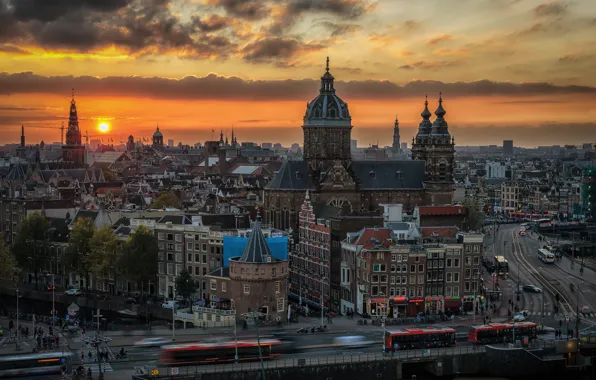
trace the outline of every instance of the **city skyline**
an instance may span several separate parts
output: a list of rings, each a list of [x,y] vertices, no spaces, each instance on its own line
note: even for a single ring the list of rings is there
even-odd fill
[[[354,0],[306,1],[235,1],[227,0],[70,2],[68,7],[53,6],[50,11],[36,2],[0,1],[0,19],[7,28],[0,28],[0,125],[5,132],[0,143],[18,142],[22,123],[26,128],[29,141],[59,141],[59,131],[39,127],[57,127],[66,119],[71,88],[75,88],[82,130],[94,136],[101,121],[111,122],[110,137],[123,142],[129,134],[149,137],[159,122],[167,137],[190,144],[211,139],[211,131],[235,129],[241,141],[300,142],[304,104],[317,94],[326,56],[330,56],[338,94],[350,104],[355,137],[363,147],[371,144],[390,145],[393,121],[397,113],[402,131],[402,141],[410,142],[420,119],[425,93],[434,112],[439,92],[443,91],[448,122],[458,145],[500,145],[504,139],[513,139],[516,146],[578,144],[596,139],[596,126],[583,120],[594,120],[596,110],[591,106],[596,98],[596,77],[589,69],[596,61],[594,51],[596,19],[588,17],[589,1],[563,2],[525,1],[446,1],[441,4]],[[134,21],[144,20],[145,26],[132,26]]]

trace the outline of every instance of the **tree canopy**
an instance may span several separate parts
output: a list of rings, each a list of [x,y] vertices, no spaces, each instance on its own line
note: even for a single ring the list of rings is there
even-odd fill
[[[470,200],[464,200],[463,204],[467,209],[467,222],[470,229],[476,231],[481,231],[483,227],[485,217],[484,212],[482,208],[477,206],[474,201]]]
[[[18,266],[23,269],[34,273],[36,286],[37,288],[39,273],[49,261],[47,240],[48,238],[48,232],[50,225],[47,219],[39,213],[33,213],[26,217],[21,223],[12,250]]]
[[[118,263],[119,269],[124,273],[141,284],[142,290],[145,284],[154,279],[157,274],[158,260],[158,248],[157,241],[152,231],[144,226],[139,226],[130,237],[124,246],[122,254]]]
[[[116,262],[119,245],[119,243],[113,230],[108,224],[95,231],[92,236],[89,242],[89,248],[88,255],[84,257],[85,265],[94,276],[101,277],[106,281],[108,277],[111,270],[112,271]]]
[[[89,279],[90,269],[88,256],[91,251],[91,240],[95,232],[95,224],[90,218],[81,218],[76,221],[70,234],[69,245],[67,249],[67,259],[73,269],[81,276],[85,276],[87,285],[89,283]]]
[[[197,287],[195,282],[192,278],[189,272],[185,269],[183,269],[176,278],[175,282],[176,288],[176,294],[180,295],[185,299],[189,299],[195,292]]]
[[[6,246],[3,241],[0,241],[0,284],[5,285],[11,286],[15,285],[18,281],[18,269],[16,260]]]
[[[158,209],[169,208],[181,208],[181,203],[179,197],[175,193],[171,192],[166,192],[161,194],[153,200],[152,204],[152,208]]]

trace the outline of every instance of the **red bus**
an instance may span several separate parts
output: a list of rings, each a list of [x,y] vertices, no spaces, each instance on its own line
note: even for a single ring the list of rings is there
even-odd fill
[[[409,328],[394,330],[389,330],[385,332],[384,347],[387,352],[396,350],[417,349],[425,348],[448,347],[454,346],[456,343],[455,329],[443,327],[424,327],[422,328]]]
[[[536,323],[530,322],[519,322],[515,323],[492,323],[485,325],[470,326],[468,334],[468,342],[475,344],[481,344],[502,343],[506,342],[513,343],[514,331],[515,329],[515,338],[528,337],[530,341],[536,339],[537,335],[537,327]]]
[[[161,353],[161,364],[164,366],[185,366],[218,363],[235,362],[236,348],[237,345],[238,361],[244,361],[259,360],[259,345],[256,340],[241,340],[236,343],[233,341],[229,341],[218,343],[196,343],[175,345],[171,345],[163,347]],[[281,354],[275,349],[280,348],[282,341],[275,339],[260,339],[260,345],[263,359],[270,359]]]

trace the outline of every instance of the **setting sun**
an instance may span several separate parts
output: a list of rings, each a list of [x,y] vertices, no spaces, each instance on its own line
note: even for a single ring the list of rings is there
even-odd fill
[[[98,127],[99,131],[104,132],[102,133],[108,132],[109,128],[109,124],[105,122],[101,122]]]

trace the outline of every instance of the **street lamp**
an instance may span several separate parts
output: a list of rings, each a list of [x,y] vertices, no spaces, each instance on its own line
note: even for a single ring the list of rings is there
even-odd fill
[[[262,380],[266,380],[266,377],[264,369],[264,364],[262,354],[262,350],[260,342],[260,338],[258,326],[258,319],[264,316],[264,314],[259,312],[250,312],[242,314],[245,318],[254,320],[256,329],[257,341],[258,350],[261,370],[261,374]]]

